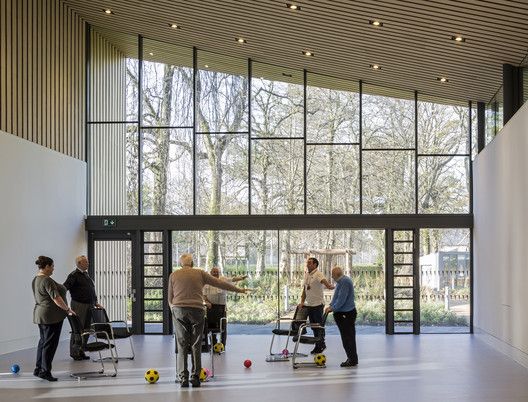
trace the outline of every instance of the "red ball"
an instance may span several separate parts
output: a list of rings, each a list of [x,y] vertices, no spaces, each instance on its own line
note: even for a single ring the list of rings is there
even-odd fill
[[[244,365],[246,368],[250,368],[252,364],[251,360],[248,359],[244,361]]]

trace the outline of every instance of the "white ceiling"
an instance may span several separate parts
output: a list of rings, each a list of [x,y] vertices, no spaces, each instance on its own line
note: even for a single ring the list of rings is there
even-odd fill
[[[495,1],[477,0],[306,0],[294,2],[302,7],[301,11],[289,10],[285,4],[291,1],[263,0],[62,0],[93,25],[134,34],[186,47],[192,47],[242,59],[246,58],[287,68],[307,71],[409,91],[417,90],[423,93],[460,101],[489,101],[502,84],[502,63],[521,64],[528,50],[528,1],[502,0]],[[369,20],[381,20],[385,26],[377,28],[368,24]],[[450,38],[454,35],[461,35],[467,40],[463,43],[457,43]],[[305,49],[313,51],[316,56],[309,58],[300,53]],[[449,83],[440,83],[435,79],[442,76],[449,78]],[[370,64],[378,64],[383,68],[377,72],[370,68]],[[169,23],[178,23],[182,28],[176,30],[169,27]],[[248,42],[241,45],[234,40],[242,36]],[[111,8],[114,14],[108,16],[102,11]]]

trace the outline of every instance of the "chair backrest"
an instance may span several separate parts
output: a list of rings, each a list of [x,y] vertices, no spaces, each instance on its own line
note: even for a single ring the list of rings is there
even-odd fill
[[[68,313],[67,317],[73,334],[77,335],[81,335],[83,331],[83,328],[79,318],[77,315],[69,314]]]
[[[109,323],[110,321],[107,314],[105,309],[103,308],[95,308],[95,307],[91,309],[92,319],[94,323]]]

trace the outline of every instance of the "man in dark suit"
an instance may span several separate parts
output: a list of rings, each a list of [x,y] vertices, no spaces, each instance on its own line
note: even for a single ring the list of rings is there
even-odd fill
[[[93,280],[89,277],[88,272],[89,263],[86,256],[82,255],[76,258],[76,269],[68,275],[64,285],[70,293],[71,297],[71,308],[77,315],[84,329],[89,329],[92,321],[91,309],[94,307],[102,308],[98,301]],[[75,360],[79,360],[90,359],[84,353],[80,344],[81,340],[75,340],[73,333],[70,342],[70,356]]]

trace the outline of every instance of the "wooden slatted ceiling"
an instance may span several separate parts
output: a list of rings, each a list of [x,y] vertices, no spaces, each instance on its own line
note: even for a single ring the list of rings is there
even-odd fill
[[[361,80],[374,84],[409,91],[415,90],[461,101],[489,101],[502,83],[502,63],[520,64],[528,50],[528,1],[438,0],[434,1],[406,0],[324,0],[295,2],[303,8],[298,12],[287,9],[283,0],[188,0],[184,1],[162,0],[64,0],[92,24],[146,37],[186,47],[196,46],[200,49],[239,58],[248,58],[293,69],[310,71],[352,80]],[[385,25],[380,28],[371,27],[367,22],[379,18]],[[300,53],[303,48],[315,51],[315,57],[307,58]],[[466,38],[466,43],[456,43],[449,38],[458,34]],[[437,76],[447,76],[451,82],[443,84],[436,81]],[[241,45],[234,41],[237,36],[245,37],[249,43]],[[181,25],[183,29],[173,30],[167,24],[175,22]],[[381,64],[382,71],[370,70],[370,64]],[[116,14],[108,16],[101,11],[110,7]]]

